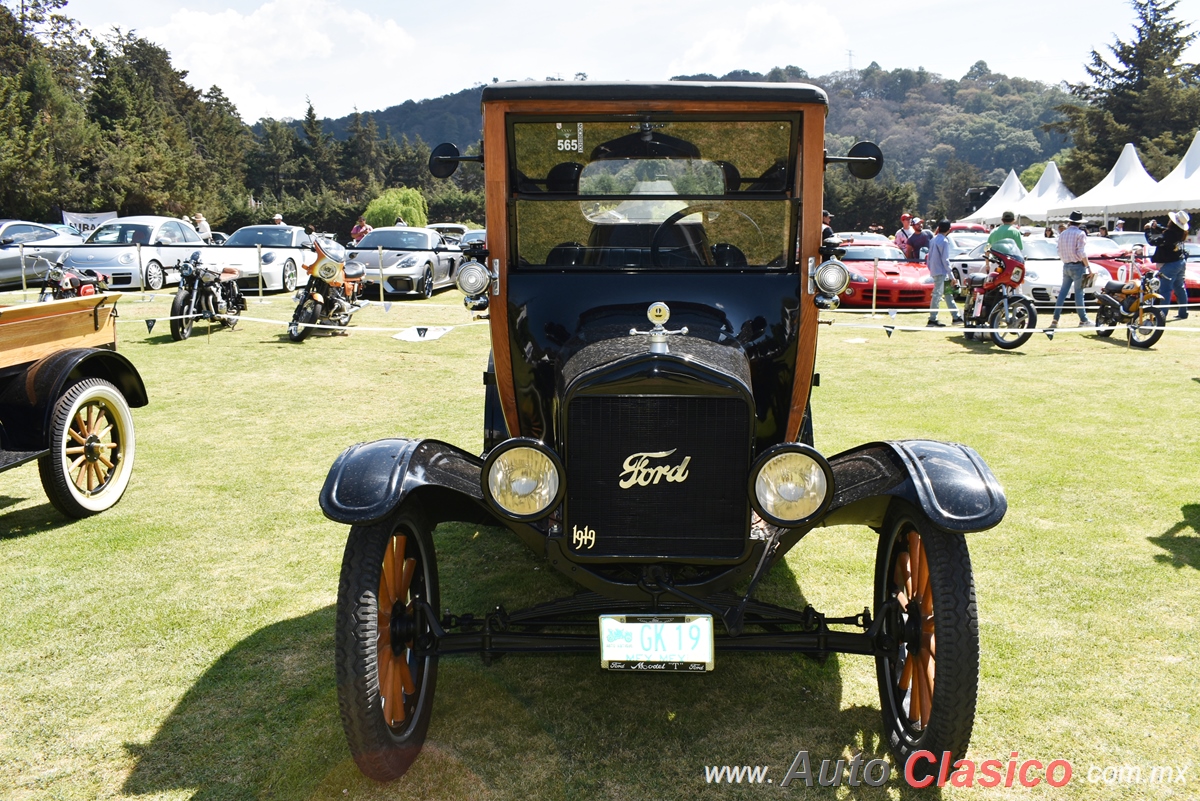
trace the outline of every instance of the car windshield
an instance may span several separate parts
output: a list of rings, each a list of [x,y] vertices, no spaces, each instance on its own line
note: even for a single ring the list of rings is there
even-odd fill
[[[513,123],[510,169],[518,231],[513,242],[518,267],[669,268],[709,268],[786,267],[795,216],[794,150],[799,118],[787,115],[757,119],[682,119],[672,115],[647,114],[636,117],[517,121]]]
[[[1187,255],[1187,260],[1200,260],[1200,244],[1192,243],[1188,243],[1184,242],[1183,246]]]
[[[265,247],[288,247],[292,245],[292,229],[281,226],[253,226],[239,229],[225,242],[224,247],[237,246],[251,247],[261,245]]]
[[[1025,240],[1023,251],[1026,260],[1051,260],[1058,259],[1058,253],[1056,240],[1031,238]]]
[[[845,247],[844,261],[873,261],[877,259],[881,261],[906,261],[907,257],[899,248],[891,246],[876,245],[860,246],[852,245]]]
[[[365,249],[382,248],[388,250],[432,250],[431,235],[427,232],[407,230],[376,230],[367,234],[357,245],[356,249]]]
[[[138,244],[149,245],[153,226],[141,224],[119,223],[110,223],[98,227],[86,240],[86,244],[116,244],[129,245]]]
[[[1129,250],[1131,246],[1124,247],[1111,239],[1106,237],[1090,236],[1086,239],[1085,252],[1087,256],[1094,256],[1116,253]]]

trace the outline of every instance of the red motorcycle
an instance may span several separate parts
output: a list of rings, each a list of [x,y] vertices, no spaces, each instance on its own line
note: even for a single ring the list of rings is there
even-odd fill
[[[974,332],[973,328],[991,329],[988,334],[997,346],[1004,349],[1014,349],[1022,345],[1032,336],[1037,324],[1037,314],[1031,299],[1018,293],[1025,274],[1025,259],[1015,243],[1001,240],[984,253],[985,263],[989,268],[987,273],[970,273],[966,279],[968,295],[964,318],[967,339],[983,339],[983,332]]]
[[[36,261],[44,262],[47,267],[38,299],[39,302],[94,295],[107,290],[110,276],[90,269],[63,268],[64,260],[70,251],[66,251],[59,257],[59,261],[53,264],[45,257],[35,256]]]

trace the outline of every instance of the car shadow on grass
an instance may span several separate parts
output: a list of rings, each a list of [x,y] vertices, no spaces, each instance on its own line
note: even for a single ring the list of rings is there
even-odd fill
[[[61,528],[73,522],[47,502],[36,506],[24,509],[0,513],[0,540],[16,539]],[[28,500],[24,498],[0,497],[0,510]]]
[[[766,787],[706,782],[705,766],[767,765],[770,783],[780,784],[799,750],[808,750],[815,774],[822,760],[863,752],[865,759],[888,758],[878,708],[857,706],[842,709],[842,674],[839,655],[820,661],[793,654],[717,653],[717,670],[703,675],[630,675],[600,671],[597,655],[508,655],[488,666],[472,655],[441,660],[429,739],[413,768],[398,781],[383,786],[363,777],[349,757],[338,715],[333,663],[335,611],[330,606],[259,629],[220,657],[184,695],[148,743],[125,746],[136,762],[122,790],[130,795],[186,791],[199,801],[229,798],[331,799],[340,798],[504,799],[579,798],[759,798]],[[451,523],[436,532],[443,605],[457,612],[486,610],[482,599],[490,596],[514,610],[534,596],[551,597],[575,591],[505,530]],[[806,602],[794,573],[781,561],[762,584],[761,598],[802,609]],[[894,765],[885,787],[840,788],[840,798],[874,800],[899,792],[901,797],[938,798],[937,792],[913,794]],[[815,787],[805,797],[834,797],[835,789]],[[792,789],[805,793],[797,779]]]
[[[1189,566],[1200,571],[1200,504],[1190,504],[1181,507],[1182,520],[1175,524],[1161,535],[1146,538],[1163,549],[1168,553],[1156,554],[1154,558],[1158,562],[1179,568]],[[1188,529],[1192,529],[1190,535],[1185,533]]]

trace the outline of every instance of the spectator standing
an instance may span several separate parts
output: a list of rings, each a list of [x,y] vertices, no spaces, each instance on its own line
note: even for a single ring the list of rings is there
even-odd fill
[[[1188,302],[1185,281],[1186,252],[1181,245],[1187,238],[1190,218],[1186,211],[1181,210],[1168,213],[1169,224],[1163,233],[1159,233],[1160,227],[1155,220],[1145,226],[1147,241],[1156,248],[1151,260],[1159,266],[1160,278],[1160,292],[1165,306],[1170,306],[1173,292],[1178,306],[1177,316],[1173,319],[1188,319]]]
[[[351,229],[351,239],[356,246],[366,234],[372,231],[372,227],[366,223],[363,216],[358,216],[355,226]]]
[[[951,225],[949,219],[943,219],[938,222],[935,235],[930,242],[926,263],[934,282],[929,322],[926,327],[945,327],[945,324],[938,321],[938,310],[944,296],[947,307],[951,310],[953,324],[962,324],[963,320],[953,299],[953,292],[946,293],[946,283],[951,282],[952,286],[956,286],[950,267],[950,245],[947,235]]]
[[[894,237],[894,244],[903,251],[907,252],[908,237],[912,234],[913,230],[911,223],[912,216],[904,212],[901,216],[901,227],[896,233]]]
[[[1086,315],[1083,294],[1083,278],[1090,268],[1085,250],[1087,235],[1081,226],[1084,222],[1082,213],[1074,210],[1069,217],[1069,226],[1059,235],[1057,244],[1059,258],[1063,263],[1063,280],[1058,293],[1054,315],[1050,328],[1056,328],[1062,312],[1068,289],[1073,289],[1076,309],[1080,321],[1080,328],[1092,325]]]
[[[278,225],[283,225],[284,223],[282,215],[280,213],[276,213],[273,217],[273,224]]]
[[[1098,231],[1098,236],[1103,237],[1107,237],[1109,233],[1106,226],[1101,226]]]
[[[1044,236],[1046,238],[1055,238],[1055,232],[1053,228],[1049,225],[1045,227]]]
[[[1124,227],[1125,221],[1122,219],[1117,219],[1114,225],[1114,232],[1124,232]]]
[[[1015,242],[1019,250],[1023,250],[1023,238],[1018,228],[1014,225],[1015,219],[1015,214],[1011,211],[1004,211],[1001,218],[1002,224],[994,229],[989,235],[987,241],[989,246],[993,245],[1004,239],[1008,239]]]
[[[822,243],[827,239],[833,237],[834,233],[831,226],[831,222],[832,216],[828,210],[822,210],[822,231],[821,235]]]
[[[923,230],[923,220],[915,217],[912,221],[913,232],[908,237],[906,245],[906,255],[911,260],[918,261],[925,260],[921,252],[922,248],[928,248],[932,240],[931,235]]]
[[[203,214],[199,212],[194,215],[195,228],[202,241],[209,245],[213,243],[210,226]]]

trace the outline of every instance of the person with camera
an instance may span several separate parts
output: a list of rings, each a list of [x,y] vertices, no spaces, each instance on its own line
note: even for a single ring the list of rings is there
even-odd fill
[[[1164,230],[1155,219],[1145,226],[1146,240],[1156,248],[1151,260],[1158,266],[1160,276],[1160,293],[1163,297],[1163,305],[1170,307],[1173,293],[1178,310],[1175,319],[1179,320],[1188,319],[1188,301],[1185,278],[1186,252],[1181,244],[1187,239],[1190,218],[1186,211],[1180,210],[1168,213],[1169,224]]]

